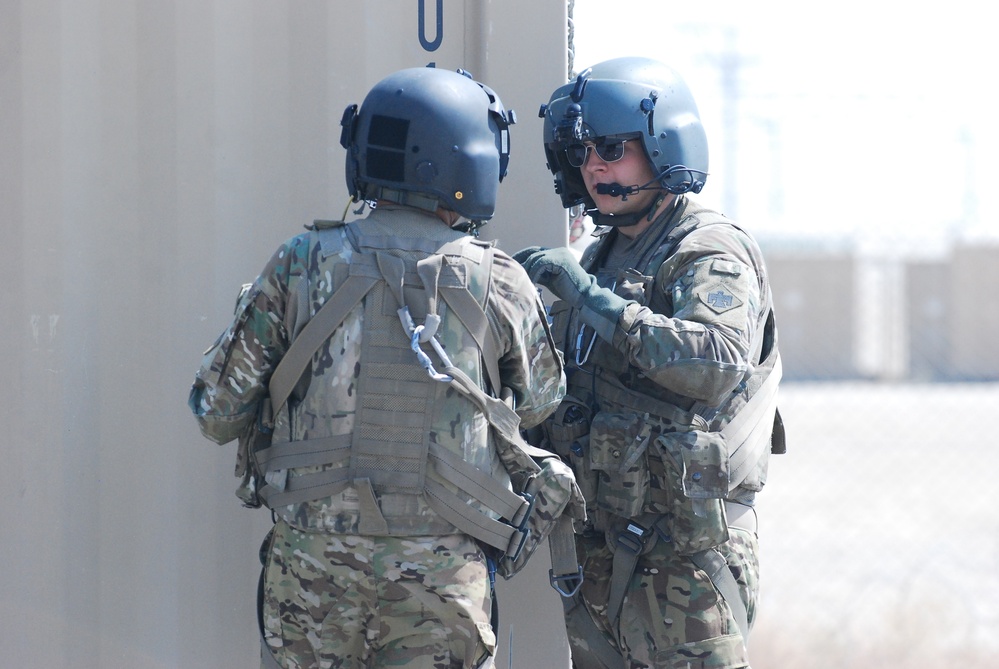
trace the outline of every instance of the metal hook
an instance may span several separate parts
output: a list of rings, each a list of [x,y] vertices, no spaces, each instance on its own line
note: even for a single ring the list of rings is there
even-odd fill
[[[454,379],[449,375],[438,373],[428,355],[424,352],[420,346],[420,335],[424,328],[422,324],[413,329],[411,337],[411,348],[416,354],[419,363],[428,373],[431,378],[437,381],[446,382],[450,382]],[[450,361],[439,342],[436,338],[432,338],[431,343],[447,367],[452,366]]]

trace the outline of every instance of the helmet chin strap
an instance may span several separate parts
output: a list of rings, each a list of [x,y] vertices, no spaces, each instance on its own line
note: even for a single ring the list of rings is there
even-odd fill
[[[662,188],[659,194],[646,209],[622,215],[602,214],[595,208],[586,212],[593,219],[595,224],[599,226],[628,227],[639,224],[644,216],[650,223],[654,218],[656,212],[668,196],[670,192]],[[636,192],[640,190],[650,190],[647,185],[642,187],[634,187]],[[626,200],[626,194],[621,198]]]

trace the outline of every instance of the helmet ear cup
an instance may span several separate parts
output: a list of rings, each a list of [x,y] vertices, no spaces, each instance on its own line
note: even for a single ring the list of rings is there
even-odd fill
[[[485,221],[494,214],[498,185],[504,176],[509,156],[509,126],[515,122],[514,112],[505,109],[495,92],[463,73],[427,67],[402,70],[386,77],[372,88],[361,105],[348,107],[341,120],[341,143],[346,149],[346,177],[348,190],[354,199],[385,199],[430,210],[442,207],[473,221]]]
[[[692,94],[680,76],[665,64],[649,58],[625,57],[601,62],[582,72],[576,79],[555,90],[540,114],[544,119],[544,139],[549,168],[555,176],[555,187],[566,209],[581,203],[590,209],[595,206],[584,185],[580,169],[570,165],[564,155],[565,144],[585,138],[632,135],[641,140],[646,155],[663,188],[675,193],[699,192],[705,183],[708,167],[707,138]]]
[[[357,172],[357,162],[355,153],[352,149],[356,130],[358,104],[350,104],[345,109],[340,120],[341,131],[339,143],[347,151],[345,169],[345,176],[349,194],[355,200],[362,199],[358,193]]]

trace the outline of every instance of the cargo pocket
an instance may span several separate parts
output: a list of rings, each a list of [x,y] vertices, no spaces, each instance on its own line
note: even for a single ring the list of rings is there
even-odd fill
[[[646,504],[649,491],[649,471],[646,453],[650,438],[650,426],[643,415],[600,412],[593,419],[590,432],[590,466],[597,476],[596,502],[599,508],[610,513],[627,518],[638,515]]]
[[[728,454],[724,439],[719,433],[692,431],[666,433],[656,438],[655,443],[665,465],[670,534],[679,555],[688,555],[711,548],[727,541],[728,531],[723,499],[728,493],[729,471]]]
[[[551,418],[545,421],[544,426],[545,434],[552,446],[552,450],[565,460],[574,455],[581,455],[585,448],[585,443],[579,441],[585,438],[590,428],[590,410],[587,405],[572,395],[565,395],[562,401]]]
[[[571,395],[565,395],[556,412],[544,424],[544,432],[552,451],[559,455],[563,460],[571,466],[583,496],[588,502],[594,498],[596,493],[596,475],[589,466],[588,451],[591,411],[588,405]]]

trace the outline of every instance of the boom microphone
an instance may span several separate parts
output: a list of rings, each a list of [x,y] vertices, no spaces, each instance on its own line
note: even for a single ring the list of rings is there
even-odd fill
[[[630,186],[624,186],[616,182],[610,184],[600,183],[596,185],[597,194],[608,195],[625,198],[629,195],[639,192],[640,188],[634,185]]]

